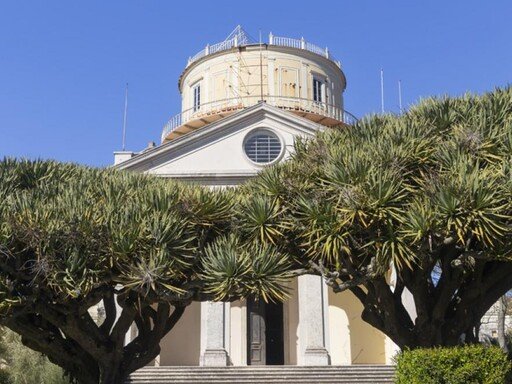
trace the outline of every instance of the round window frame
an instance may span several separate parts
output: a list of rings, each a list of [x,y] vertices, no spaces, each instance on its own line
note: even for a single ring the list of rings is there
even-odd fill
[[[244,138],[242,145],[242,151],[247,161],[251,164],[262,168],[268,166],[272,165],[280,161],[284,155],[285,149],[284,141],[281,135],[277,132],[269,128],[263,127],[259,128],[256,128],[247,133]],[[280,145],[280,152],[278,156],[273,160],[271,162],[261,163],[253,161],[248,155],[245,149],[245,146],[248,140],[254,136],[263,133],[276,137],[279,141]]]

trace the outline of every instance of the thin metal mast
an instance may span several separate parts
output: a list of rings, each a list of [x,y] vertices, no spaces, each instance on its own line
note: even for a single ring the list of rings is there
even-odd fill
[[[263,101],[263,73],[262,54],[262,40],[261,29],[259,32],[259,36],[260,54],[260,101]]]
[[[127,117],[128,97],[128,83],[126,83],[125,92],[125,99],[124,112],[123,125],[122,144],[122,151],[125,151],[126,147],[126,131]]]
[[[382,68],[380,73],[381,77],[381,113],[384,113],[384,73]]]
[[[398,88],[399,104],[399,108],[401,114],[403,112],[402,105],[402,95],[401,84],[401,80],[399,80],[398,83]]]

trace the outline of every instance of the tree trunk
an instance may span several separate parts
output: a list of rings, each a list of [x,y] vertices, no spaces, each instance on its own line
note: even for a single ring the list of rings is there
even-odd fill
[[[381,278],[375,278],[363,284],[365,288],[355,287],[349,288],[361,302],[364,308],[362,315],[363,320],[381,331],[389,337],[401,348],[426,348],[440,346],[454,346],[464,343],[478,343],[478,329],[482,316],[496,301],[500,301],[501,315],[500,331],[501,336],[500,345],[505,351],[505,312],[503,295],[512,287],[512,263],[496,263],[487,268],[487,274],[478,277],[479,283],[475,285],[475,279],[467,279],[451,281],[456,275],[448,276],[436,286],[431,283],[428,278],[405,272],[400,278],[398,285],[399,289],[392,290],[387,282]],[[407,312],[402,302],[403,287],[407,288],[413,293],[417,316],[413,319]]]
[[[12,318],[4,319],[3,323],[12,330],[22,335],[22,342],[30,348],[46,355],[51,361],[64,369],[70,376],[81,384],[123,384],[130,373],[146,365],[160,353],[160,341],[177,323],[185,311],[186,306],[175,306],[173,312],[169,303],[159,303],[155,309],[148,305],[137,311],[133,305],[125,305],[116,321],[110,321],[108,325],[102,328],[93,322],[87,311],[77,316],[76,311],[62,315],[54,315],[51,306],[40,310],[41,314],[19,314]],[[136,324],[139,335],[125,346],[125,336],[132,324]],[[108,316],[116,316],[115,311]]]
[[[126,373],[121,371],[120,367],[109,367],[109,369],[107,370],[103,370],[100,375],[100,377],[99,384],[123,384],[125,381],[127,377]]]
[[[502,296],[498,301],[497,306],[497,337],[500,348],[502,348],[505,353],[509,353],[508,348],[506,341],[506,333],[505,329],[507,305],[506,304],[506,296]]]

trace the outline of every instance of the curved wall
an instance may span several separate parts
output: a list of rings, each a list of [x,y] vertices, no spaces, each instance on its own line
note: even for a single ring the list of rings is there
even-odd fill
[[[182,74],[179,81],[179,89],[182,96],[182,112],[194,108],[194,87],[200,85],[200,104],[205,105],[227,99],[253,100],[270,99],[276,97],[283,97],[307,99],[313,101],[318,101],[343,109],[343,92],[346,86],[346,80],[342,71],[334,62],[319,55],[301,49],[269,45],[253,45],[239,47],[207,56],[190,65]],[[314,78],[320,82],[320,100],[314,100]]]

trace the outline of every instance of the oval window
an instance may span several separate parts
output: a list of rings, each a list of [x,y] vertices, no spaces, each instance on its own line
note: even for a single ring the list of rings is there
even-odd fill
[[[250,133],[244,143],[244,149],[245,153],[250,160],[259,164],[267,164],[273,162],[280,156],[282,149],[282,145],[280,139],[273,132],[265,130],[259,130],[251,134]]]

